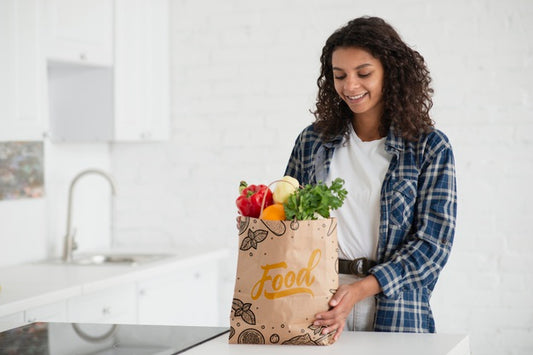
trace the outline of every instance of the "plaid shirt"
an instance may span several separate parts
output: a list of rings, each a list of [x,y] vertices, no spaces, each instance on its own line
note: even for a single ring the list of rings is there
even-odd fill
[[[392,128],[386,139],[385,150],[393,155],[382,185],[380,204],[380,220],[377,259],[378,264],[370,271],[377,279],[383,291],[376,296],[376,314],[374,327],[376,331],[407,332],[435,332],[435,325],[429,302],[440,272],[446,263],[452,246],[456,220],[456,188],[454,159],[451,146],[446,136],[441,132],[435,129],[430,133],[421,137],[417,142],[409,142],[396,135]],[[302,184],[314,184],[321,180],[325,181],[329,170],[329,166],[336,146],[342,142],[342,136],[329,143],[322,142],[312,125],[303,130],[296,140],[285,174],[295,177]]]

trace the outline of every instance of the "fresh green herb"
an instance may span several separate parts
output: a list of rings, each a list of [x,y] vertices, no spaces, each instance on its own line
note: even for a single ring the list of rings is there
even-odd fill
[[[301,189],[295,191],[284,205],[287,220],[295,219],[300,220],[318,219],[320,215],[325,218],[330,218],[330,210],[335,210],[341,207],[348,192],[343,188],[344,180],[340,178],[335,178],[329,187],[320,180],[317,185],[308,184]]]

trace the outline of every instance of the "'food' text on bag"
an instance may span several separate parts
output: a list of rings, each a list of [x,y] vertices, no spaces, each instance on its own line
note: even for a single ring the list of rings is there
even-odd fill
[[[252,299],[257,300],[262,294],[264,289],[264,297],[268,299],[274,299],[288,296],[300,293],[306,293],[314,295],[310,287],[316,279],[312,274],[312,270],[319,264],[321,255],[320,249],[314,249],[311,254],[307,266],[301,269],[296,273],[293,271],[289,271],[284,274],[281,272],[273,276],[270,273],[271,270],[282,269],[287,269],[287,263],[284,261],[278,263],[261,266],[264,271],[262,277],[255,284],[251,292]],[[270,289],[267,287],[270,283]]]

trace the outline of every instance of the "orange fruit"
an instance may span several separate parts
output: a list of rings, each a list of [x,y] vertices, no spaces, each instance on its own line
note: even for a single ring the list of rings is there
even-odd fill
[[[264,209],[260,217],[261,219],[268,220],[284,220],[287,218],[286,217],[283,204],[278,203],[274,203]]]

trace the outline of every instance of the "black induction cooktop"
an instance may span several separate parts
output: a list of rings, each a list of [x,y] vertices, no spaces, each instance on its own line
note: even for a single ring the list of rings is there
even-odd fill
[[[0,333],[0,355],[107,355],[161,355],[180,354],[193,347],[229,331],[228,328],[218,327],[130,325],[89,324],[37,322]]]

